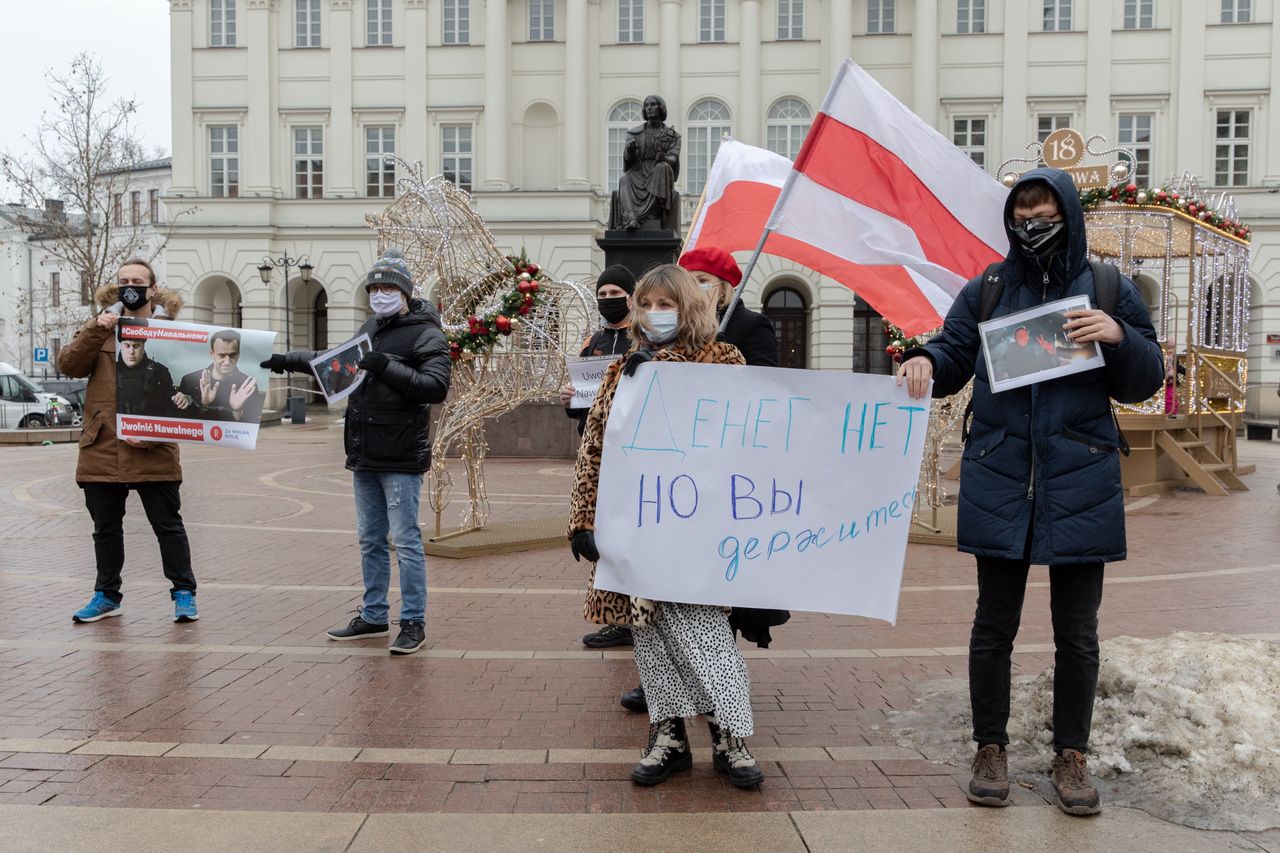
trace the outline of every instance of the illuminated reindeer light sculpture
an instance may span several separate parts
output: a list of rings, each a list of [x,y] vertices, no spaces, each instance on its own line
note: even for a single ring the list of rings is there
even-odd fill
[[[452,477],[446,465],[449,452],[456,448],[466,470],[469,504],[455,535],[483,528],[490,512],[483,472],[486,449],[484,421],[511,411],[523,403],[556,399],[567,376],[565,359],[593,329],[597,314],[591,287],[576,282],[551,280],[524,256],[508,256],[499,249],[481,217],[472,208],[470,195],[439,175],[423,181],[420,169],[400,163],[407,176],[398,181],[396,200],[367,223],[377,232],[379,252],[392,245],[402,250],[420,288],[439,307],[453,362],[452,389],[437,421],[433,444],[428,498],[435,515],[435,540],[442,538],[442,513],[451,501]]]

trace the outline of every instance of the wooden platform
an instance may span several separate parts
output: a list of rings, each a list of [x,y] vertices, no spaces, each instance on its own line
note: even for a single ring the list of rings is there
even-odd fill
[[[955,547],[957,543],[957,505],[937,507],[936,520],[932,509],[922,509],[920,519],[912,523],[908,539],[909,543],[939,545]]]
[[[480,529],[452,535],[445,533],[440,539],[424,538],[424,550],[427,555],[454,558],[464,558],[509,553],[553,547],[562,547],[568,555],[567,516],[562,516],[503,522],[493,522]]]

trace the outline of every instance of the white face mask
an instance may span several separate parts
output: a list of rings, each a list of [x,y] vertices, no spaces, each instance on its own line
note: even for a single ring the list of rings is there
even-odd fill
[[[368,294],[371,307],[378,316],[387,316],[398,313],[404,305],[404,300],[402,294],[398,292],[392,293],[387,293],[375,291]]]
[[[668,341],[675,333],[678,323],[678,312],[673,310],[669,311],[657,311],[651,310],[645,312],[644,333],[651,343],[662,343]]]

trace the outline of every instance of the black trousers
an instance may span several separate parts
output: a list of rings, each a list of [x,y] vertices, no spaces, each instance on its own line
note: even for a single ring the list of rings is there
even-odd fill
[[[178,590],[196,591],[196,581],[191,566],[190,545],[180,513],[180,482],[148,482],[135,484],[113,483],[81,483],[87,508],[94,523],[93,537],[97,567],[96,589],[118,603],[121,599],[121,577],[125,559],[123,525],[128,494],[131,489],[138,493],[148,519],[159,543],[163,572],[172,584],[171,594]]]
[[[1098,612],[1102,597],[1104,567],[1102,563],[1049,566],[1052,623],[1055,649],[1053,724],[1055,750],[1071,749],[1087,751],[1099,667]],[[982,743],[1008,744],[1007,725],[1010,712],[1011,652],[1019,627],[1029,569],[1027,561],[977,557],[978,601],[970,641],[969,666],[970,689],[975,741]]]

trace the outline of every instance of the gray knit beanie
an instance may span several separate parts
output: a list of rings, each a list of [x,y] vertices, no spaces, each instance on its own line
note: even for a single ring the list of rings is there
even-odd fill
[[[373,265],[367,275],[365,284],[366,290],[374,286],[388,284],[393,284],[403,291],[407,300],[413,298],[414,284],[412,275],[402,252],[395,248],[387,248]]]

